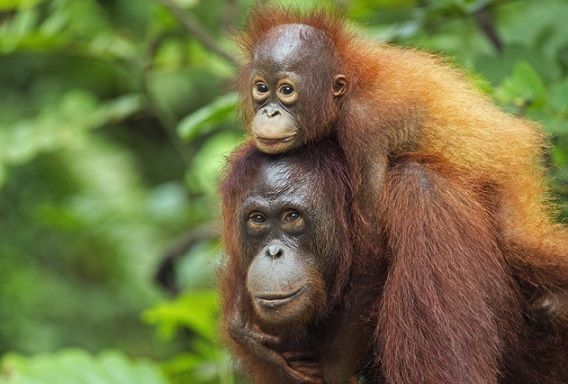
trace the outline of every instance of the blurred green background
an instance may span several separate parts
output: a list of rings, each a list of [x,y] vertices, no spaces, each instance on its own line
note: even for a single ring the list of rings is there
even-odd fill
[[[236,98],[230,85],[239,56],[229,37],[246,19],[252,0],[0,0],[0,383],[114,384],[141,383],[240,383],[224,350],[219,346],[214,271],[221,257],[218,236],[218,199],[215,188],[225,155],[243,139],[241,123],[234,113]],[[443,53],[469,73],[474,81],[508,111],[540,121],[551,135],[553,147],[548,160],[555,199],[568,202],[568,2],[564,0],[518,1],[337,0],[324,2],[304,1],[303,6],[333,6],[343,9],[356,28],[368,37]]]

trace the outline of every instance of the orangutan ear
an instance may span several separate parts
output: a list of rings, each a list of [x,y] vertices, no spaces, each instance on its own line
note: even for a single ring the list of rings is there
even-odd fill
[[[347,81],[345,76],[343,75],[339,74],[334,76],[333,80],[333,93],[334,97],[338,97],[341,96],[346,92],[347,88]]]

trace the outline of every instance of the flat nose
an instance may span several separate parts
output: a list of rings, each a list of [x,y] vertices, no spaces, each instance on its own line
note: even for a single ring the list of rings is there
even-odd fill
[[[274,106],[267,106],[263,109],[263,113],[264,113],[269,117],[273,117],[281,114],[281,112],[279,108]]]
[[[269,245],[266,250],[266,255],[272,258],[278,258],[282,256],[283,254],[283,249],[281,246],[273,244],[274,245]]]

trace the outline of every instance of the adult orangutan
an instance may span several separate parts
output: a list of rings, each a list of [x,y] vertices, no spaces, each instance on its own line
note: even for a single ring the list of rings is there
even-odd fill
[[[523,280],[508,263],[510,252],[525,252],[529,258],[531,249],[514,249],[505,243],[499,219],[503,196],[496,192],[494,184],[486,179],[474,179],[450,166],[442,157],[415,153],[391,158],[378,203],[379,226],[365,222],[366,213],[358,211],[352,194],[354,181],[338,143],[328,140],[306,145],[285,155],[262,154],[249,143],[233,154],[222,188],[224,227],[223,237],[228,257],[219,275],[222,298],[222,326],[230,349],[254,383],[290,384],[397,383],[475,384],[494,383],[558,384],[568,382],[568,324],[549,321],[550,303],[568,292],[555,282],[558,272],[543,266],[537,269],[524,268]],[[556,294],[549,296],[528,281],[544,282]]]
[[[414,50],[395,47],[364,39],[349,31],[339,17],[323,11],[304,13],[274,8],[262,8],[253,12],[247,28],[240,38],[247,60],[239,77],[242,110],[248,134],[261,151],[272,154],[284,153],[325,138],[336,140],[344,152],[354,184],[355,206],[375,226],[379,224],[379,202],[391,158],[412,152],[435,156],[441,165],[457,170],[469,179],[487,180],[501,198],[492,216],[500,229],[509,264],[529,287],[536,287],[545,292],[555,285],[568,286],[568,229],[552,221],[553,209],[549,203],[542,162],[545,136],[536,124],[505,113],[472,86],[462,73],[436,56]],[[452,184],[459,184],[462,179],[452,179]],[[532,272],[546,268],[542,275]],[[463,190],[475,185],[459,185]]]

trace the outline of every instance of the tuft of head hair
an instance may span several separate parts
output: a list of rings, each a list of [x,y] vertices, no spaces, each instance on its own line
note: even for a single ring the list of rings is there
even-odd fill
[[[337,48],[342,47],[350,40],[351,36],[345,27],[344,18],[342,14],[338,11],[330,10],[319,8],[307,10],[282,6],[258,7],[251,12],[246,26],[243,32],[235,38],[248,60],[251,59],[256,45],[270,30],[279,25],[294,24],[304,24],[318,29],[325,33],[334,43]]]

